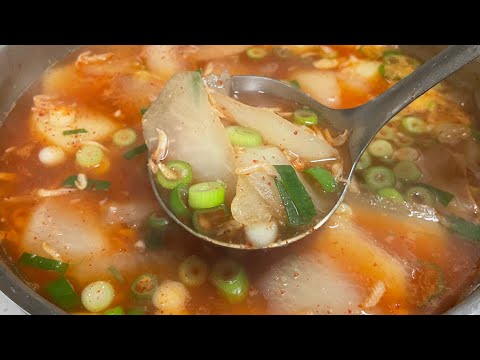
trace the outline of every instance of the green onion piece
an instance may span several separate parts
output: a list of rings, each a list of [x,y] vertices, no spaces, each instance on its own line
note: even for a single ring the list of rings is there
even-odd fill
[[[126,129],[121,129],[117,131],[113,134],[113,141],[115,145],[122,147],[126,147],[131,145],[135,142],[137,137],[136,133],[133,129],[129,128],[124,128]]]
[[[105,315],[125,315],[125,311],[124,310],[121,306],[118,306],[111,309],[105,311],[104,314]]]
[[[451,215],[448,215],[443,222],[449,230],[459,235],[468,239],[476,241],[480,241],[480,225],[468,221],[459,217]]]
[[[247,275],[243,267],[235,261],[228,259],[223,259],[214,264],[209,280],[216,288],[220,295],[226,299],[230,304],[238,304],[245,300],[248,294],[249,284]]]
[[[115,291],[113,287],[109,282],[105,281],[97,281],[87,285],[82,291],[81,296],[81,301],[83,306],[89,311],[94,313],[104,311],[110,306],[114,299],[115,295]]]
[[[73,287],[67,279],[61,276],[59,279],[53,281],[46,285],[46,290],[52,299],[54,303],[60,307],[65,310],[70,310],[79,307],[81,303],[80,299],[78,295],[75,291]]]
[[[93,145],[85,145],[81,149],[77,151],[76,156],[77,163],[81,166],[87,168],[99,166],[102,161],[104,157],[103,151],[100,147]]]
[[[399,180],[407,182],[414,182],[421,178],[422,174],[420,170],[414,162],[404,160],[397,163],[393,168],[394,173]]]
[[[107,269],[118,282],[123,283],[125,282],[125,278],[123,276],[115,266],[112,265],[107,268]]]
[[[163,217],[158,217],[154,214],[151,214],[148,219],[147,221],[149,226],[153,229],[157,230],[164,231],[169,224],[169,220],[167,218]]]
[[[156,289],[158,285],[157,277],[152,274],[142,274],[134,280],[131,286],[131,291],[133,295],[136,299],[143,300],[147,300],[151,298]]]
[[[391,144],[387,141],[382,139],[378,139],[371,142],[372,143],[368,146],[368,150],[371,155],[378,158],[384,158],[391,157],[393,154],[393,148]]]
[[[289,165],[274,165],[275,168],[279,174],[283,187],[293,203],[301,219],[301,224],[308,224],[317,214],[314,204],[308,193],[298,177],[293,167]]]
[[[388,126],[384,126],[377,134],[376,136],[379,138],[386,140],[394,140],[395,136],[395,132],[392,128]]]
[[[372,163],[372,160],[370,154],[366,151],[365,151],[360,158],[356,166],[356,170],[360,171],[365,169],[369,167]]]
[[[302,218],[299,213],[293,201],[287,192],[282,182],[278,179],[274,178],[279,194],[286,211],[287,217],[288,222],[290,226],[299,226],[304,224]]]
[[[170,161],[166,164],[167,168],[173,171],[177,174],[178,178],[175,180],[166,179],[168,178],[159,170],[156,176],[158,183],[164,188],[168,189],[172,189],[181,184],[185,184],[187,185],[191,183],[193,175],[192,167],[186,162],[178,160]]]
[[[232,145],[236,146],[235,145],[243,147],[251,147],[258,146],[262,144],[262,138],[261,134],[254,130],[239,126],[230,126],[226,128],[227,134]]]
[[[140,112],[142,116],[147,112],[148,108],[149,107],[145,108],[141,108],[140,111]]]
[[[103,180],[89,179],[87,181],[87,188],[85,189],[92,190],[101,190],[105,191],[109,189],[111,185],[110,181]],[[61,184],[65,187],[76,187],[75,183],[77,180],[77,176],[73,175],[64,180],[63,184]]]
[[[301,89],[300,83],[297,80],[293,79],[295,80],[291,80],[289,81],[290,85],[291,85],[298,89]]]
[[[436,198],[443,206],[447,206],[454,197],[454,195],[453,194],[434,187],[423,183],[418,183],[417,186],[421,186],[429,190],[433,193],[434,193]]]
[[[384,199],[389,200],[397,204],[402,202],[404,201],[403,197],[399,191],[394,188],[390,187],[388,187],[377,190],[377,195]]]
[[[147,151],[148,149],[146,144],[143,144],[130,150],[125,153],[124,153],[123,157],[128,160],[130,160],[139,155]]]
[[[396,179],[395,175],[392,170],[384,166],[372,166],[364,171],[363,176],[365,181],[368,186],[374,190],[378,190],[382,188],[389,187],[394,187],[396,183]]]
[[[88,133],[88,131],[82,128],[80,129],[75,129],[62,131],[64,136],[73,135],[85,133]]]
[[[301,125],[314,125],[318,124],[318,117],[316,113],[310,110],[306,109],[299,109],[294,112],[294,122]]]
[[[199,257],[195,255],[187,257],[179,266],[178,274],[180,281],[185,285],[189,287],[198,287],[202,285],[206,282],[208,274],[208,267],[204,260]]]
[[[218,181],[216,182],[208,182],[200,183],[190,186],[189,191],[188,202],[190,207],[194,209],[207,209],[216,207],[224,203],[225,199],[225,183]]]
[[[21,256],[19,260],[20,264],[22,264],[30,267],[39,269],[44,270],[55,271],[61,274],[65,273],[69,265],[66,263],[56,260],[46,258],[30,253],[24,252]]]
[[[158,249],[164,245],[165,241],[165,231],[161,231],[155,230],[149,227],[144,236],[144,241],[147,248],[153,250]]]
[[[412,147],[406,147],[400,148],[396,150],[395,151],[393,155],[395,159],[402,161],[403,160],[410,161],[414,161],[418,160],[420,155],[418,150]]]
[[[177,218],[186,219],[191,217],[191,211],[188,206],[188,186],[185,184],[180,184],[171,191],[170,196],[170,208]]]
[[[133,309],[128,310],[126,314],[127,315],[145,315],[145,311],[144,311],[140,309],[133,308]]]
[[[473,128],[471,129],[472,137],[478,142],[480,142],[480,130],[474,129]]]
[[[201,77],[203,74],[203,70],[204,69],[201,68],[197,69],[197,71],[200,75]]]
[[[227,221],[229,217],[229,213],[224,205],[221,205],[215,208],[207,209],[194,210],[192,217],[192,225],[194,230],[200,233],[205,235],[209,235],[213,234],[218,227],[220,225]]]
[[[399,51],[393,50],[388,50],[383,53],[383,57],[386,58],[390,56],[401,55]]]
[[[422,119],[415,116],[407,116],[403,118],[402,119],[402,126],[409,134],[414,135],[418,135],[426,133],[428,129],[427,126],[426,122]]]
[[[443,272],[440,266],[434,263],[422,263],[423,270],[422,277],[425,277],[425,282],[426,282],[425,286],[433,286],[432,292],[428,295],[424,301],[419,304],[419,307],[424,307],[431,303],[432,301],[436,299],[442,295],[445,289],[444,284],[444,279]],[[436,279],[433,281],[431,280]]]
[[[428,206],[433,207],[435,203],[436,199],[435,194],[424,186],[413,186],[408,189],[405,193],[406,200],[410,202]]]
[[[255,60],[259,59],[263,59],[267,54],[267,50],[263,49],[265,48],[257,47],[253,47],[246,50],[246,55],[251,59],[255,59]]]
[[[337,189],[337,184],[335,179],[333,175],[327,170],[321,167],[312,167],[308,169],[303,172],[306,173],[312,176],[322,187],[326,192],[335,192]]]
[[[381,76],[385,76],[385,64],[380,64],[382,65],[379,65],[378,71]]]

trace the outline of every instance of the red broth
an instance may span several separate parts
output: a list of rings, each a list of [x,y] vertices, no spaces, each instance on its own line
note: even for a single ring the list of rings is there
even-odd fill
[[[427,314],[445,311],[465,296],[478,282],[477,268],[480,252],[476,243],[450,232],[439,222],[413,216],[411,209],[400,206],[385,206],[368,186],[360,172],[346,202],[327,225],[304,240],[284,248],[251,252],[226,250],[204,243],[171,223],[156,248],[146,245],[147,228],[146,220],[152,212],[159,217],[165,216],[154,198],[146,172],[146,152],[130,160],[124,159],[125,152],[142,144],[141,111],[153,101],[169,78],[178,71],[202,69],[204,77],[210,73],[251,74],[267,76],[287,81],[297,80],[301,88],[325,104],[337,108],[357,107],[385,90],[395,82],[383,76],[381,70],[373,71],[384,63],[384,47],[338,46],[285,47],[265,45],[266,57],[251,60],[244,50],[249,47],[166,47],[152,58],[152,48],[141,46],[93,46],[80,49],[45,72],[41,79],[20,98],[0,130],[0,224],[1,244],[15,264],[25,251],[70,263],[65,275],[79,296],[88,284],[97,281],[107,281],[114,287],[115,295],[108,309],[120,306],[125,310],[139,309],[148,314],[363,314]],[[191,254],[200,257],[208,266],[208,273],[220,258],[234,259],[245,269],[249,284],[245,300],[231,304],[208,280],[198,287],[186,287],[185,305],[171,308],[157,308],[151,300],[141,301],[132,296],[131,285],[140,274],[155,274],[160,285],[166,281],[181,281],[178,268]],[[72,135],[72,144],[66,145],[64,163],[47,168],[38,158],[39,150],[58,141],[39,131],[35,121],[33,97],[41,94],[51,96],[47,101],[74,109],[107,124],[106,129],[99,129],[97,142],[106,148],[101,166],[89,169],[80,168],[74,159],[80,135]],[[436,106],[422,107],[422,97],[402,113],[422,115],[430,128],[445,120],[445,114],[454,116],[453,123],[469,127],[472,121],[448,90],[430,94]],[[49,198],[38,196],[38,189],[58,190],[65,179],[82,172],[89,178],[111,182],[109,190],[84,190]],[[40,294],[55,302],[46,289],[48,284],[60,277],[58,273],[17,264],[23,279]],[[418,166],[423,170],[428,150],[435,145],[428,136],[420,137],[402,136],[413,140],[408,145],[419,152]],[[135,130],[138,139],[130,146],[122,149],[112,143],[112,133],[123,126]],[[310,74],[335,73],[337,89],[311,91],[316,78]],[[465,169],[454,176],[469,192],[468,197],[475,207],[476,180]],[[456,204],[437,209],[439,215],[453,213],[475,222],[475,216]],[[465,152],[460,143],[446,144],[446,150],[462,163]],[[425,169],[422,182],[439,186]],[[73,313],[91,313],[80,305],[68,310]],[[390,125],[396,133],[404,133],[394,118]],[[123,276],[122,282],[109,269],[113,266]],[[478,146],[469,133],[461,139]],[[395,150],[404,147],[389,139]],[[362,71],[354,67],[361,63],[366,66]],[[409,185],[397,188],[404,194]],[[440,176],[451,176],[446,168]],[[373,164],[384,164],[377,157]],[[459,190],[457,198],[466,193]]]

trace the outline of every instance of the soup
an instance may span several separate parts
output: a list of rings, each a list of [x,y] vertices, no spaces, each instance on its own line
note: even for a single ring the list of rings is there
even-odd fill
[[[297,243],[281,248],[248,252],[216,247],[192,236],[166,217],[157,203],[148,178],[150,153],[144,141],[144,125],[174,79],[187,76],[206,81],[245,73],[275,78],[296,86],[330,108],[346,108],[360,105],[376,96],[413,71],[421,63],[391,46],[313,46],[98,46],[82,48],[51,68],[20,98],[0,130],[1,244],[26,283],[55,304],[73,314],[431,314],[445,311],[471,292],[478,282],[477,266],[479,259],[477,214],[479,145],[475,126],[454,86],[442,83],[411,104],[379,132],[356,168],[356,176],[345,202],[324,227]],[[275,219],[279,231],[275,237],[263,229],[253,237],[245,236],[247,226],[237,218],[196,217],[203,229],[219,231],[228,223],[234,231],[224,239],[259,247],[289,233],[291,223],[278,187],[270,184],[277,201],[273,206],[256,187],[243,204],[250,217],[265,213],[264,224]],[[233,99],[253,112],[260,111],[282,118],[341,154],[348,134],[337,134],[318,121],[297,123],[294,112],[309,109],[263,96],[246,96]],[[322,183],[307,177],[312,159],[265,140],[271,133],[262,134],[262,151],[276,151],[302,182],[327,199],[329,195]],[[195,164],[194,150],[203,145],[210,152],[218,143],[187,134],[183,128],[183,137],[170,137],[171,155],[182,145],[187,158],[164,158]],[[343,170],[341,158],[320,163],[337,185],[342,186]],[[255,125],[245,126],[227,115],[218,123],[220,127],[243,126],[255,141]],[[251,155],[250,161],[258,160],[257,148],[243,145],[234,148],[234,156]],[[257,166],[240,176],[264,177],[264,166]],[[231,200],[239,193],[237,184],[248,188],[252,182],[238,179]],[[168,200],[176,187],[161,189]],[[196,170],[189,185],[218,179],[196,180]],[[201,166],[210,167],[212,161],[202,158]],[[229,146],[235,141],[226,136]]]

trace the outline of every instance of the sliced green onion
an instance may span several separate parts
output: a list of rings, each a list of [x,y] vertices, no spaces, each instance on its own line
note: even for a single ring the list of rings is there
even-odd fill
[[[216,181],[218,182],[207,182],[195,184],[189,187],[189,191],[188,202],[190,207],[194,209],[207,209],[216,207],[224,203],[225,199],[225,184],[222,182]]]
[[[401,203],[404,201],[403,197],[399,191],[394,188],[390,187],[388,187],[377,190],[377,195],[384,199],[390,200],[391,201],[395,203]]]
[[[46,290],[56,305],[60,307],[65,310],[70,310],[79,307],[81,303],[80,299],[78,295],[75,291],[73,287],[67,279],[61,276],[59,279],[53,281],[46,285]]]
[[[326,192],[333,192],[337,191],[337,184],[335,179],[333,175],[327,170],[321,167],[312,167],[308,169],[303,172],[306,173],[312,176],[322,187]]]
[[[360,158],[356,166],[356,170],[360,171],[365,169],[369,167],[372,163],[372,160],[370,154],[366,151],[365,151]]]
[[[262,138],[261,134],[254,130],[239,126],[230,126],[226,128],[227,134],[232,145],[236,146],[235,145],[243,147],[251,147],[258,146],[262,144]]]
[[[418,183],[417,186],[421,186],[424,187],[434,193],[436,198],[443,206],[447,206],[454,197],[454,195],[453,194],[442,190],[424,183]]]
[[[19,260],[20,264],[22,264],[34,268],[51,271],[55,271],[61,274],[65,273],[69,265],[66,263],[56,260],[45,258],[41,256],[34,254],[24,252],[21,256]]]
[[[301,219],[301,224],[308,224],[317,214],[315,207],[312,200],[296,173],[294,168],[290,165],[274,165],[275,168],[279,174],[283,187],[293,203]]]
[[[104,314],[105,315],[125,315],[125,312],[123,308],[124,307],[118,306],[111,309],[105,311]]]
[[[391,144],[387,141],[382,139],[378,139],[378,140],[371,141],[373,142],[368,146],[368,150],[371,155],[378,158],[383,158],[392,156],[393,152],[393,148]]]
[[[169,220],[167,218],[163,217],[159,217],[154,214],[151,214],[148,219],[147,222],[150,227],[155,230],[164,231],[169,224]]]
[[[205,235],[212,235],[219,226],[227,221],[230,215],[224,205],[221,205],[215,208],[207,209],[194,210],[192,217],[192,225],[195,231]]]
[[[249,286],[249,282],[248,277],[243,267],[235,261],[228,259],[223,259],[214,264],[209,280],[216,288],[220,295],[224,297],[230,304],[238,304],[245,300],[248,294]]]
[[[291,80],[289,81],[290,85],[291,85],[298,89],[301,89],[300,83],[297,80],[293,79],[295,80]]]
[[[115,291],[113,287],[109,282],[105,281],[98,281],[91,283],[84,288],[81,294],[81,301],[83,306],[89,311],[94,313],[103,311],[109,307],[113,301],[115,296]]]
[[[123,283],[125,282],[125,278],[123,276],[115,266],[112,265],[107,268],[107,269],[118,282]]]
[[[148,111],[148,107],[146,108],[142,108],[141,107],[140,112],[142,116]]]
[[[396,179],[395,175],[392,170],[384,166],[372,166],[364,171],[363,176],[365,181],[368,186],[374,190],[378,190],[382,188],[389,187],[394,187],[396,183]]]
[[[267,54],[267,50],[263,49],[265,48],[257,47],[253,47],[246,50],[246,55],[251,59],[260,59],[264,58]]]
[[[208,274],[208,267],[206,263],[199,257],[195,255],[191,255],[180,264],[178,273],[180,281],[185,285],[189,287],[198,287],[202,285],[206,282]]]
[[[318,117],[316,113],[310,110],[306,109],[297,109],[294,113],[294,122],[301,125],[314,125],[318,124]]]
[[[104,153],[100,147],[93,145],[85,145],[81,149],[77,151],[76,156],[77,163],[81,166],[87,168],[99,166],[102,161],[104,157]]]
[[[392,165],[396,163],[396,161],[392,153],[392,155],[390,156],[379,158],[378,158],[383,164],[391,166]]]
[[[396,150],[395,151],[393,155],[396,159],[401,161],[403,160],[410,161],[414,161],[418,160],[419,156],[419,151],[416,149],[412,147],[404,147]]]
[[[444,279],[443,272],[440,266],[434,263],[421,263],[424,270],[421,274],[422,278],[425,278],[425,284],[421,285],[429,286],[433,286],[432,291],[426,296],[425,300],[420,303],[418,307],[425,307],[444,293]],[[431,281],[433,277],[436,280]]]
[[[191,183],[193,175],[192,168],[189,163],[182,161],[178,160],[169,161],[166,165],[166,167],[173,171],[178,175],[178,179],[173,180],[167,179],[163,173],[159,170],[156,176],[158,183],[164,188],[168,189],[172,189],[181,184],[185,184],[187,185]]]
[[[109,189],[111,185],[110,181],[103,180],[89,179],[87,181],[87,188],[85,189],[92,190],[101,190],[105,191]],[[77,180],[77,176],[73,175],[64,180],[63,185],[65,187],[76,187],[75,183]]]
[[[393,50],[387,50],[383,53],[383,57],[386,58],[390,56],[392,56],[401,55],[399,51]]]
[[[126,147],[131,145],[135,142],[137,137],[136,133],[133,129],[129,128],[124,128],[126,129],[121,129],[117,131],[113,134],[113,141],[115,145],[122,147]]]
[[[403,118],[402,119],[402,125],[403,127],[409,134],[414,135],[418,135],[426,133],[428,130],[426,122],[422,119],[418,117],[414,116],[407,116]]]
[[[180,184],[171,191],[170,196],[170,208],[177,218],[186,219],[191,217],[191,211],[188,206],[188,194],[189,192],[187,184]]]
[[[393,168],[394,173],[397,178],[402,181],[409,182],[414,182],[421,178],[422,174],[420,170],[414,162],[404,160],[397,163]]]
[[[197,69],[197,71],[200,75],[201,77],[203,74],[203,70],[204,69],[201,68]]]
[[[378,71],[381,76],[385,76],[385,64],[380,64],[382,65],[379,65]]]
[[[382,139],[387,140],[393,140],[395,137],[395,132],[392,128],[388,126],[384,126],[377,134],[376,136]]]
[[[148,149],[148,148],[146,144],[143,144],[130,150],[125,153],[124,153],[123,157],[128,160],[130,160],[139,155],[147,151]]]
[[[422,205],[430,206],[430,207],[434,206],[436,199],[435,194],[424,186],[412,186],[405,192],[405,196],[408,202],[416,203]]]
[[[152,274],[142,274],[134,280],[131,286],[131,291],[133,295],[136,299],[143,300],[147,300],[151,298],[156,289],[158,285],[157,277]]]
[[[274,178],[280,197],[285,208],[286,213],[288,222],[290,226],[299,226],[304,224],[304,222],[291,198],[287,192],[281,180]]]
[[[459,217],[451,215],[448,215],[443,222],[449,230],[459,235],[468,239],[476,241],[480,241],[480,225],[468,221]]]
[[[89,132],[85,129],[81,128],[82,129],[76,129],[62,131],[64,136],[73,135],[85,133],[87,133]]]
[[[145,315],[145,311],[144,311],[140,309],[133,308],[133,309],[128,310],[126,314],[127,315]]]

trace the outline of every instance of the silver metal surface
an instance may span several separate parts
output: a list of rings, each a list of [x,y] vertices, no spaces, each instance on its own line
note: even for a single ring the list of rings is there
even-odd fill
[[[64,46],[0,46],[0,125],[14,104],[15,100],[22,94],[31,83],[37,79],[48,66],[65,56],[76,47],[72,45]],[[44,299],[29,287],[18,277],[5,254],[0,251],[0,291],[10,298],[12,302],[3,300],[0,293],[0,315],[2,311],[2,305],[6,306],[8,313],[53,314],[65,314],[65,312]],[[480,112],[480,61],[475,61],[460,70],[452,76],[452,82],[457,86],[465,90],[474,106],[472,110],[479,116]],[[458,305],[448,311],[447,314],[480,314],[480,289],[477,289]],[[407,45],[401,47],[403,51],[424,60],[429,58],[445,48],[443,45]],[[12,303],[16,303],[19,307],[14,307]]]
[[[354,174],[354,169],[360,157],[380,129],[393,117],[421,95],[456,71],[476,58],[480,55],[480,45],[452,45],[425,63],[408,76],[377,97],[365,104],[355,108],[338,110],[326,107],[295,87],[278,80],[257,76],[234,76],[226,81],[225,88],[229,96],[245,93],[256,94],[262,93],[285,99],[306,106],[314,111],[329,123],[331,127],[343,132],[346,128],[349,132],[348,145],[351,166],[343,171],[348,174],[347,181],[335,204],[325,216],[305,231],[290,238],[275,242],[263,248],[253,248],[247,245],[223,242],[200,233],[178,219],[168,208],[159,193],[151,171],[148,172],[153,190],[160,204],[170,217],[186,230],[201,239],[220,246],[244,250],[256,250],[269,249],[285,246],[301,239],[318,229],[327,222],[343,201],[345,197]]]

